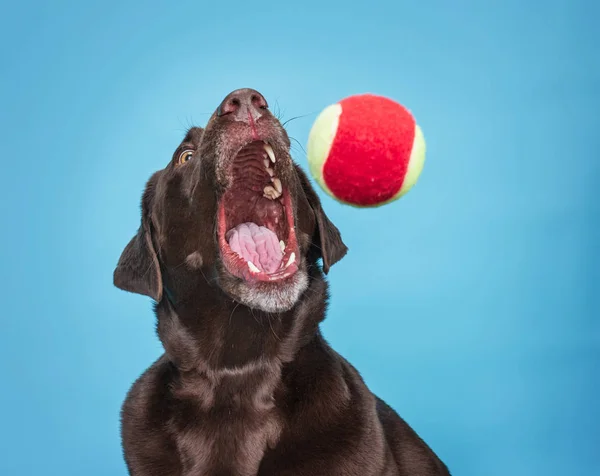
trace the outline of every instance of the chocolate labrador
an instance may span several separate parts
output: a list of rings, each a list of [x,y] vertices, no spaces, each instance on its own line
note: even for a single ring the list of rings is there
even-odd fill
[[[113,276],[118,288],[151,297],[156,303],[157,332],[166,352],[134,383],[122,408],[122,437],[125,459],[131,476],[409,476],[449,475],[445,465],[395,411],[369,391],[356,369],[330,347],[318,329],[327,308],[328,290],[324,275],[348,251],[337,229],[326,215],[304,172],[291,159],[289,137],[261,94],[248,88],[229,93],[204,128],[191,128],[167,165],[149,179],[143,196],[141,226],[122,253]]]

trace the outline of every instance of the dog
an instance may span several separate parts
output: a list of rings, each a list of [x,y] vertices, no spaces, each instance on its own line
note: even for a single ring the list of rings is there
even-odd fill
[[[203,128],[191,127],[165,168],[151,175],[141,199],[141,226],[122,252],[114,273],[114,284],[121,289],[154,299],[158,334],[165,352],[132,386],[123,405],[121,431],[124,456],[129,473],[134,476],[430,476],[450,475],[445,465],[393,409],[370,392],[356,369],[330,347],[318,328],[326,313],[328,290],[325,274],[348,252],[338,229],[325,214],[318,196],[304,172],[290,157],[290,140],[281,122],[271,113],[264,97],[254,89],[241,89],[228,94]]]

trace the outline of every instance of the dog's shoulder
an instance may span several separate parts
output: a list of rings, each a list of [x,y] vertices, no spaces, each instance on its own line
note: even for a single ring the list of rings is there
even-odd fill
[[[125,458],[130,474],[180,474],[181,468],[177,450],[177,441],[168,430],[172,401],[170,389],[176,370],[164,354],[138,378],[131,388],[122,407],[121,418],[121,432]]]
[[[148,368],[135,382],[132,386],[123,404],[121,414],[123,429],[126,430],[125,426],[130,422],[158,423],[163,423],[156,421],[159,418],[163,418],[165,414],[165,407],[169,402],[170,387],[174,375],[175,369],[164,354]]]
[[[417,434],[406,421],[399,416],[396,411],[380,398],[375,395],[377,413],[384,430],[387,442],[393,454],[400,471],[400,475],[418,474],[422,474],[434,476],[451,476],[444,464],[431,449]]]

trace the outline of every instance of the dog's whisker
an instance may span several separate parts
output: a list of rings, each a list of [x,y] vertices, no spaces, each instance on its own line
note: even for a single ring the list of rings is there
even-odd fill
[[[300,119],[311,116],[311,115],[315,114],[314,112],[312,113],[306,114],[293,117],[289,119],[282,123],[282,127],[283,125],[284,127],[289,123],[295,120]]]
[[[203,277],[207,283],[207,284],[211,285],[211,280],[208,279],[205,274],[201,267],[199,268],[198,268]],[[213,278],[212,282],[216,282],[217,278],[215,278],[217,277]]]
[[[229,317],[228,326],[228,328],[231,324],[232,317],[235,311],[240,305],[242,303],[238,302],[234,307]]]
[[[293,137],[290,137],[290,140],[296,142],[306,157],[307,153],[303,146],[298,140]]]
[[[269,323],[269,326],[273,334],[277,340],[281,342],[281,340],[277,334],[276,333],[274,329],[272,324],[271,317],[269,316],[267,316],[267,319]]]
[[[250,308],[250,312],[254,319],[261,327],[263,326],[262,322],[262,318],[260,322],[259,321],[255,315],[253,310],[254,309]]]

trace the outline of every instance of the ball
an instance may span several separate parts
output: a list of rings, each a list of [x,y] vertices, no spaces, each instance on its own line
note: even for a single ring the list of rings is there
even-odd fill
[[[423,134],[410,111],[394,100],[373,94],[362,94],[348,97],[324,109],[316,119],[310,131],[307,146],[307,155],[311,174],[326,193],[342,203],[359,207],[376,207],[392,202],[407,193],[415,184],[423,168],[426,148]]]

